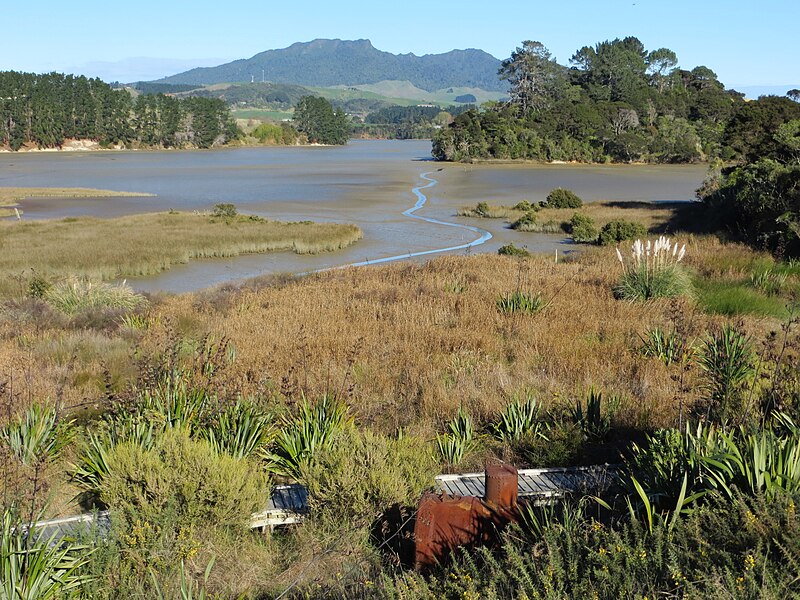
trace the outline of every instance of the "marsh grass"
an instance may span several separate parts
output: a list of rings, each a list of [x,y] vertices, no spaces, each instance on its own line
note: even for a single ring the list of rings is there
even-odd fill
[[[787,315],[786,300],[777,296],[768,296],[751,285],[734,281],[701,279],[695,277],[694,286],[698,302],[707,313],[730,316],[749,315],[782,318]]]
[[[151,197],[155,194],[133,192],[117,191],[89,188],[31,187],[0,187],[0,207],[15,207],[20,200],[31,198],[46,198],[50,197],[59,198],[115,197]],[[8,213],[14,214],[12,210]]]
[[[332,251],[348,246],[361,238],[363,232],[354,225],[326,223],[285,223],[245,217],[218,219],[203,215],[170,212],[135,215],[112,219],[100,219],[87,217],[45,221],[0,222],[0,236],[3,240],[3,251],[0,258],[0,295],[8,295],[13,288],[13,277],[30,269],[40,276],[51,278],[78,276],[104,280],[132,276],[151,275],[196,258],[226,257],[273,251],[293,251],[300,254]]]
[[[72,278],[66,281],[60,282],[48,288],[43,297],[47,303],[57,310],[70,316],[83,311],[98,309],[119,309],[125,311],[131,311],[146,304],[145,298],[136,292],[124,282],[120,284],[112,284]]]
[[[628,220],[644,227],[649,231],[658,232],[664,231],[686,203],[659,203],[599,201],[584,203],[580,209],[581,214],[587,216],[595,223],[598,230],[608,223],[617,220]],[[466,207],[457,212],[459,216],[486,218],[501,218],[513,223],[524,217],[528,211],[516,207],[488,205],[484,207]],[[552,233],[558,233],[563,224],[568,224],[575,213],[575,208],[549,208],[545,205],[534,209],[537,216],[537,221],[551,229],[550,225],[555,224],[557,229],[549,230],[533,228],[519,230],[524,231]]]

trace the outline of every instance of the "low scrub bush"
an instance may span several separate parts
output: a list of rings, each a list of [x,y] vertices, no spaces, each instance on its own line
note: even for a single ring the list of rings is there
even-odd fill
[[[599,234],[598,241],[601,245],[613,245],[623,241],[636,239],[646,236],[647,230],[643,225],[622,219],[609,222],[602,227]]]
[[[579,243],[597,243],[599,232],[592,218],[582,213],[575,213],[567,224],[567,233],[570,233],[574,242]]]
[[[234,218],[238,215],[238,211],[235,205],[231,203],[219,203],[214,205],[214,208],[212,212],[212,217],[219,218],[226,218],[224,219]]]
[[[535,231],[537,224],[537,214],[533,211],[529,211],[511,224],[512,229],[524,232],[531,232]]]
[[[691,283],[688,276],[679,265],[685,254],[685,245],[680,248],[662,235],[654,244],[649,239],[645,244],[639,239],[633,244],[630,257],[626,259],[618,248],[617,257],[623,268],[623,276],[614,289],[615,297],[633,301],[643,301],[655,298],[672,297],[691,294]]]
[[[583,200],[570,190],[562,188],[556,188],[551,191],[546,198],[547,208],[580,208],[583,204]]]
[[[499,247],[498,252],[499,255],[508,256],[521,257],[525,258],[531,256],[531,253],[524,247],[520,248],[511,243]]]
[[[355,528],[358,519],[367,519],[361,525],[367,525],[392,505],[414,505],[423,490],[431,486],[438,469],[429,445],[419,438],[402,435],[396,439],[367,431],[360,431],[353,427],[348,427],[336,433],[329,449],[320,453],[301,468],[301,479],[309,490],[310,502],[315,515],[340,526],[345,523]]]
[[[202,527],[217,526],[240,528],[246,527],[250,516],[256,510],[265,506],[269,494],[264,476],[247,462],[218,452],[206,441],[192,439],[186,430],[177,428],[164,431],[148,450],[133,442],[123,442],[114,447],[108,455],[109,470],[101,482],[101,501],[129,524],[139,521],[174,529],[194,525]]]

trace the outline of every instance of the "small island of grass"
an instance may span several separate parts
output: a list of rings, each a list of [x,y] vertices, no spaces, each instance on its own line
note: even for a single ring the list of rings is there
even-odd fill
[[[54,220],[0,222],[0,273],[4,282],[0,287],[0,296],[7,296],[13,285],[14,277],[30,269],[46,279],[76,276],[106,280],[125,277],[151,275],[196,258],[229,257],[245,254],[287,250],[299,253],[316,253],[336,250],[351,245],[363,236],[358,226],[348,224],[270,221],[259,217],[233,214],[169,212],[134,215],[111,219],[85,217]]]

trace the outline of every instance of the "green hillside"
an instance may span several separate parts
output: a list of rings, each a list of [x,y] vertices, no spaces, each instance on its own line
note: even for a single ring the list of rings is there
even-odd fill
[[[356,86],[389,80],[408,81],[420,89],[431,91],[456,87],[472,87],[501,92],[507,88],[497,77],[500,61],[484,51],[475,49],[455,50],[446,53],[417,56],[413,54],[397,55],[375,49],[369,40],[331,40],[319,39],[305,43],[296,43],[287,48],[262,52],[248,59],[242,59],[214,67],[198,68],[162,79],[156,83],[203,85],[225,82],[249,82],[254,79],[308,86],[326,87],[338,85]]]

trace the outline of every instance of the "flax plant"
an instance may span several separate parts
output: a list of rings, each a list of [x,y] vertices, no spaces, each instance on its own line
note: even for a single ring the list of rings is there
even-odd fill
[[[613,290],[617,298],[633,301],[644,301],[661,297],[672,297],[691,294],[691,284],[686,274],[679,265],[685,255],[686,245],[680,246],[663,236],[654,242],[637,239],[632,246],[630,258],[626,259],[620,249],[616,249],[617,258],[623,267],[623,277]]]

